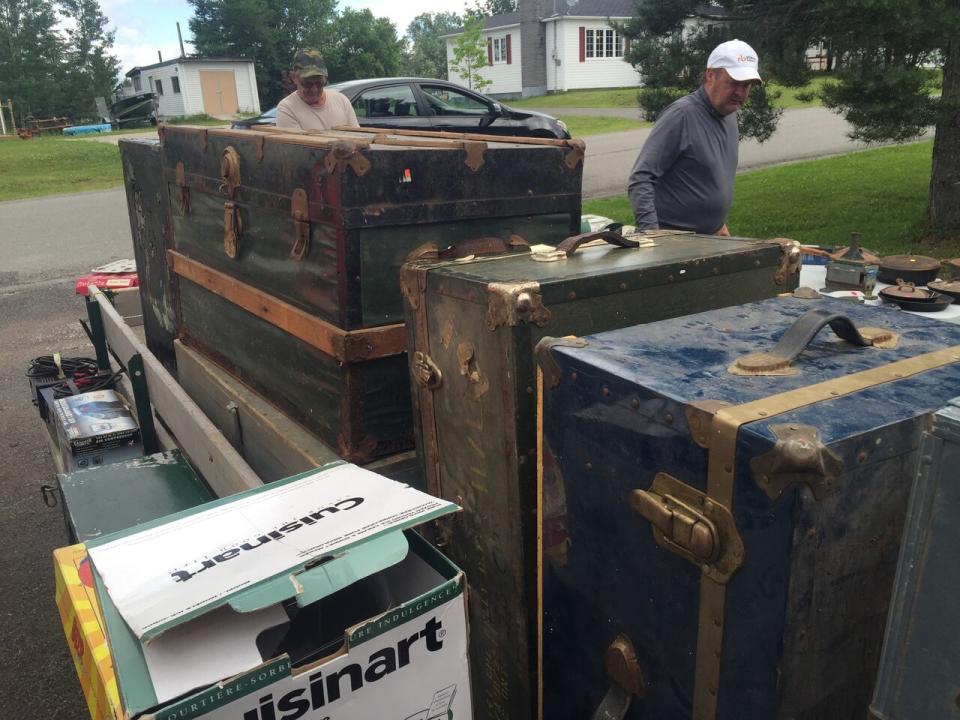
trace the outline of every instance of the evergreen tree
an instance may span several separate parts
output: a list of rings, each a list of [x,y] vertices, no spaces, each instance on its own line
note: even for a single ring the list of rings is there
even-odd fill
[[[113,45],[115,33],[107,29],[107,18],[103,15],[98,0],[60,0],[60,8],[67,21],[65,52],[65,70],[63,74],[68,89],[65,100],[68,106],[68,112],[76,119],[93,116],[95,109],[95,97],[100,96],[109,99],[117,84],[120,67],[119,60],[109,52]]]
[[[810,76],[805,57],[806,48],[823,41],[837,62],[836,82],[829,83],[822,92],[823,104],[843,114],[854,128],[852,137],[868,141],[911,139],[933,124],[937,125],[928,217],[931,225],[950,232],[960,231],[960,15],[960,0],[792,0],[725,0],[720,4],[707,5],[689,0],[638,0],[634,17],[620,28],[631,43],[626,58],[638,68],[643,80],[639,103],[651,119],[668,103],[697,86],[709,52],[717,43],[737,37],[750,43],[759,52],[762,76],[794,87],[805,84]],[[743,135],[764,140],[774,132],[779,115],[765,86],[756,87],[739,118]],[[936,92],[937,69],[943,72],[942,92]]]
[[[0,100],[12,99],[19,126],[27,115],[42,117],[61,112],[62,84],[62,49],[60,39],[55,30],[57,19],[52,3],[48,0],[0,0]]]
[[[415,17],[408,26],[406,36],[411,46],[405,61],[405,72],[411,76],[447,79],[447,64],[446,41],[440,36],[455,32],[462,26],[462,20],[457,14],[449,12],[438,12],[436,13],[423,13]]]

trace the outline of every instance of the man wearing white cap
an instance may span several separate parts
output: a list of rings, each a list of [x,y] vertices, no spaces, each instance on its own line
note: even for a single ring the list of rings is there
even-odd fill
[[[718,45],[709,56],[702,87],[665,108],[656,122],[635,163],[629,179],[628,192],[638,229],[678,229],[707,234],[730,235],[725,222],[733,199],[733,186],[738,160],[739,136],[736,113],[747,99],[752,84],[761,82],[756,52],[745,42],[733,40]]]

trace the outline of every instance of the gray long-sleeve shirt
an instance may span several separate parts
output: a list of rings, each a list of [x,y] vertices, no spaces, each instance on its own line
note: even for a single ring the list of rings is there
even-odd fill
[[[676,101],[666,108],[656,122],[635,163],[629,179],[628,192],[638,229],[666,227],[713,234],[724,225],[733,199],[733,186],[738,160],[738,145],[739,137],[736,112],[725,116],[717,112],[708,99],[705,89],[701,87],[696,91]]]

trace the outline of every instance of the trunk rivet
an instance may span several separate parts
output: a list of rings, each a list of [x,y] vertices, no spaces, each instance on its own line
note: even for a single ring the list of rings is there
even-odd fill
[[[626,284],[627,283],[620,283],[619,288],[621,291],[625,291],[627,287]]]
[[[610,394],[609,388],[607,386],[603,386],[601,392],[604,397],[608,397]]]
[[[858,453],[857,458],[858,463],[864,463],[867,459],[867,453],[864,451],[860,451],[862,452]]]
[[[768,412],[764,411],[759,411],[758,414],[761,417],[766,417],[768,414]]]
[[[568,299],[571,300],[575,300],[576,298],[576,293],[572,291],[569,293],[568,294]]]
[[[577,374],[576,372],[572,372],[570,375],[571,382],[572,381],[576,381],[577,379]]]
[[[665,418],[664,418],[666,423],[668,424],[672,424],[674,420],[673,415],[670,413],[666,413]]]
[[[640,406],[640,402],[638,398],[633,398],[630,404],[632,409],[637,410]]]
[[[585,468],[587,471],[591,471],[592,469],[592,463],[588,462],[585,464]]]

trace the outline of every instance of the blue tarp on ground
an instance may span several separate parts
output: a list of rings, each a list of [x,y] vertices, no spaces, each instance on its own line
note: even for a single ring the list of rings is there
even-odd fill
[[[63,129],[63,135],[75,135],[99,133],[111,131],[112,128],[110,124],[95,124],[91,125],[71,126]]]

